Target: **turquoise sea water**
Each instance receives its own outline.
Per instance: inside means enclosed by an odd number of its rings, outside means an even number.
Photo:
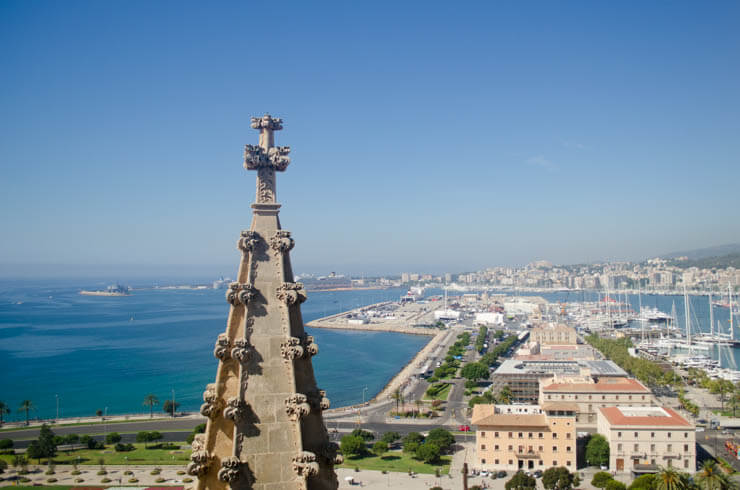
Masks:
[[[107,414],[148,412],[142,404],[145,394],[154,393],[162,403],[172,396],[173,389],[181,410],[197,410],[206,384],[214,381],[217,363],[211,352],[217,335],[225,330],[228,309],[223,290],[136,290],[128,297],[95,297],[78,295],[80,289],[102,289],[105,284],[9,282],[0,282],[0,398],[14,410],[8,419],[20,420],[25,416],[16,410],[21,400],[30,399],[36,407],[32,417],[50,418],[55,416],[58,396],[61,417],[88,416],[107,408]],[[319,386],[327,391],[334,407],[361,402],[366,387],[366,396],[373,396],[428,342],[429,337],[394,333],[360,332],[319,329],[308,329],[319,345],[320,354],[312,359]],[[304,322],[359,306],[396,298],[406,290],[310,292],[308,301],[302,305]]]

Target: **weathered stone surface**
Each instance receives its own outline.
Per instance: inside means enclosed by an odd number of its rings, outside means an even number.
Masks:
[[[256,192],[251,227],[241,232],[237,244],[241,258],[237,281],[231,284],[225,296],[230,306],[226,331],[217,337],[213,353],[219,362],[215,383],[207,386],[201,411],[209,419],[205,433],[195,439],[188,472],[198,477],[197,490],[256,489],[295,490],[311,489],[330,490],[339,487],[333,466],[341,460],[328,436],[321,414],[330,405],[325,393],[316,386],[311,359],[319,350],[313,338],[305,333],[299,306],[308,298],[302,284],[294,282],[288,254],[296,244],[289,232],[281,229],[278,214],[280,206],[276,201],[276,172],[284,171],[290,163],[290,148],[274,146],[274,131],[282,129],[282,120],[267,115],[252,119],[252,127],[260,131],[259,145],[245,145],[244,168],[257,171]]]

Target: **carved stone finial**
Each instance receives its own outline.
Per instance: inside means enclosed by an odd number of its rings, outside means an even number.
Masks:
[[[307,451],[303,451],[292,458],[294,472],[300,477],[308,478],[307,477],[318,475],[319,470],[319,465],[316,461],[316,456],[314,453]]]
[[[276,252],[281,253],[286,253],[293,249],[295,243],[291,236],[290,232],[285,230],[278,230],[272,238],[271,237],[270,244],[271,248]]]
[[[243,339],[238,339],[234,341],[234,346],[231,350],[231,357],[236,360],[242,364],[246,364],[252,356],[253,345],[252,347],[249,342]]]
[[[219,359],[223,361],[227,360],[229,358],[230,350],[229,352],[230,342],[227,335],[223,333],[219,335],[215,345],[214,352],[214,356]]]
[[[218,473],[219,480],[229,483],[236,481],[240,478],[240,470],[243,463],[237,458],[232,456],[221,461],[221,466],[222,466]]]
[[[304,351],[304,355],[313,356],[317,355],[319,351],[318,345],[314,341],[314,337],[306,334],[303,334],[302,344]]]
[[[285,401],[286,411],[291,420],[296,421],[302,417],[309,414],[311,409],[310,405],[308,404],[306,395],[299,393],[290,395]]]
[[[327,410],[330,408],[330,399],[326,398],[326,394],[325,390],[317,390],[312,392],[308,396],[308,400],[311,406],[316,409]]]
[[[290,162],[289,154],[291,150],[289,146],[277,147],[272,147],[265,149],[260,146],[247,144],[244,150],[244,168],[248,170],[268,169],[276,171],[285,171]]]
[[[269,129],[274,131],[283,129],[282,122],[283,122],[281,118],[273,118],[270,114],[266,114],[261,117],[251,117],[251,127],[255,129]]]
[[[258,242],[259,236],[255,232],[248,230],[243,230],[237,243],[237,248],[241,250],[246,253],[248,252],[252,252]]]
[[[328,442],[323,445],[321,452],[324,457],[334,465],[338,465],[343,463],[343,456],[339,452],[339,445],[334,442]]]
[[[222,406],[222,401],[217,395],[215,384],[208,384],[203,394],[203,399],[205,403],[201,405],[200,412],[202,415],[213,419],[218,415]]]
[[[249,301],[256,295],[256,291],[251,284],[234,282],[229,285],[229,288],[226,293],[226,300],[234,306],[241,305],[239,304],[247,305]]]
[[[187,473],[193,476],[202,476],[207,472],[211,459],[209,454],[205,449],[205,434],[197,434],[194,439],[192,445],[193,452],[191,454],[191,461],[187,467]]]
[[[278,300],[285,302],[288,305],[292,305],[296,303],[302,303],[308,298],[301,282],[286,282],[277,288],[276,292]]]
[[[231,420],[235,422],[239,422],[245,419],[247,414],[248,404],[244,401],[236,397],[228,399],[226,408],[224,410],[224,417]]]
[[[295,337],[290,337],[289,339],[281,343],[281,354],[283,358],[287,361],[294,360],[303,356],[304,354],[304,350],[299,339]]]

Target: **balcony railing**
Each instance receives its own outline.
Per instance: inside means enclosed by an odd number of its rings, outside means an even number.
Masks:
[[[521,451],[517,451],[516,454],[517,457],[523,459],[539,459],[540,457],[540,453],[535,451],[527,451],[525,452]]]

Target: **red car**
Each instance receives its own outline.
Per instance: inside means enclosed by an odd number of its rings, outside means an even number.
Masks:
[[[466,425],[460,425],[458,430],[460,431],[467,432],[471,430],[470,426]]]

